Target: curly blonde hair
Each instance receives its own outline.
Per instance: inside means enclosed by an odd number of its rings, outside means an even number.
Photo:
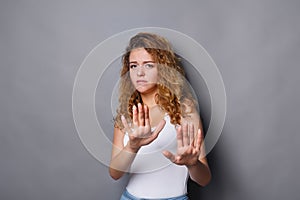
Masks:
[[[122,129],[123,125],[121,121],[121,115],[124,115],[126,119],[132,119],[132,109],[133,105],[137,105],[139,103],[143,104],[143,102],[139,92],[134,88],[129,75],[129,57],[132,50],[139,48],[144,48],[152,57],[158,68],[158,80],[157,84],[158,92],[155,97],[155,101],[160,107],[164,111],[170,116],[170,120],[172,124],[180,124],[181,118],[183,115],[185,107],[182,103],[184,101],[189,103],[194,102],[193,98],[186,84],[184,70],[180,64],[180,60],[173,51],[169,42],[164,38],[158,35],[151,33],[146,33],[142,32],[131,38],[128,46],[122,57],[122,68],[120,74],[121,76],[119,88],[119,105],[115,119],[115,127]],[[189,98],[189,102],[185,100]]]

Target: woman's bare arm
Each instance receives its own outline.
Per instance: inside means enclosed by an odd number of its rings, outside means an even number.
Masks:
[[[114,135],[112,152],[110,165],[109,170],[111,177],[117,180],[123,176],[125,172],[127,172],[131,165],[137,153],[142,146],[150,144],[151,142],[155,140],[165,124],[165,120],[161,120],[154,131],[152,133],[151,129],[149,117],[149,110],[147,106],[143,106],[139,104],[137,109],[134,105],[133,110],[133,127],[129,127],[128,123],[124,117],[122,117],[122,121],[124,128],[128,133],[129,140],[124,147],[123,141],[125,133],[118,128],[114,128]]]

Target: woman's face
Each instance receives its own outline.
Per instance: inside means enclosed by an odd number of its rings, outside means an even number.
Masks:
[[[132,83],[136,89],[138,91],[142,94],[150,93],[152,92],[156,92],[157,88],[158,74],[157,65],[151,55],[143,48],[136,48],[138,49],[134,49],[130,52],[129,59],[129,68],[130,76]]]

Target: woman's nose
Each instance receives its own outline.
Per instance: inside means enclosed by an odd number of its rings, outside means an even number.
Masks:
[[[140,65],[137,70],[137,75],[140,76],[144,76],[145,74],[144,67],[140,67]]]

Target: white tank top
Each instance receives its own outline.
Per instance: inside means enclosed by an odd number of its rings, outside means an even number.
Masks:
[[[137,197],[142,198],[167,198],[179,196],[183,195],[187,193],[187,185],[188,171],[186,166],[180,166],[173,163],[162,154],[162,150],[168,150],[174,154],[176,153],[177,142],[176,139],[176,130],[174,125],[170,123],[170,117],[167,115],[163,118],[167,121],[163,129],[158,136],[153,142],[146,146],[141,147],[136,156],[131,166],[130,171],[130,179],[126,188],[128,192]],[[124,137],[124,145],[126,145],[129,139],[127,133]]]

